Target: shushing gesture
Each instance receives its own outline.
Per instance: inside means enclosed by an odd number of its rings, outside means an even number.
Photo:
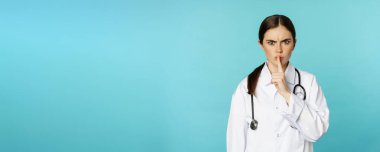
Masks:
[[[277,67],[278,65],[277,71],[273,71],[272,74],[272,81],[271,81],[275,86],[280,95],[282,95],[286,100],[287,104],[288,104],[291,93],[290,92],[286,82],[285,73],[283,70],[282,66],[279,55],[277,58]]]

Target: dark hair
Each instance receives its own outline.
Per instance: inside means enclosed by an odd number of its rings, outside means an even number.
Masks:
[[[261,44],[262,44],[264,37],[265,32],[270,29],[275,28],[281,25],[285,27],[287,30],[291,32],[292,36],[294,41],[296,41],[296,32],[294,26],[292,22],[287,16],[281,15],[276,14],[276,15],[269,16],[263,20],[260,26],[259,33],[259,40]]]
[[[265,34],[267,30],[274,28],[275,28],[281,25],[285,27],[292,35],[294,42],[296,42],[296,32],[294,26],[292,22],[287,16],[275,14],[276,15],[269,16],[265,18],[262,22],[260,26],[259,33],[259,40],[261,44],[263,44],[264,34]],[[264,63],[259,66],[260,67],[255,68],[253,72],[249,74],[248,79],[248,86],[247,84],[248,89],[248,93],[252,95],[255,95],[255,92],[259,76],[260,76],[261,71],[265,64],[266,63]]]

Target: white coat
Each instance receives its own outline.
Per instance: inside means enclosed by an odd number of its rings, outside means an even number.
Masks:
[[[271,82],[271,75],[267,65],[267,61],[260,74],[256,88],[256,95],[253,99],[254,103],[254,114],[255,118],[258,122],[258,128],[255,130],[250,129],[249,125],[252,120],[251,105],[251,98],[247,88],[247,76],[242,80],[233,94],[232,97],[230,112],[227,129],[227,152],[313,152],[313,142],[317,141],[328,129],[329,125],[329,110],[323,93],[321,88],[317,82],[315,76],[305,71],[299,70],[301,77],[301,85],[306,89],[306,101],[299,96],[292,93],[289,104],[287,106],[285,99],[278,93],[276,88]],[[293,92],[293,88],[298,82],[298,77],[294,67],[289,63],[285,71],[286,82],[291,92]],[[301,90],[297,91],[298,92],[304,92]]]

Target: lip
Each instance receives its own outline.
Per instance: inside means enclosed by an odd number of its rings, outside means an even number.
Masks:
[[[281,60],[282,58],[283,60],[284,56],[276,56],[275,59],[277,59],[277,57],[280,57]]]

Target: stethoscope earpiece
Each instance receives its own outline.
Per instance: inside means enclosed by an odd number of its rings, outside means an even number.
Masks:
[[[258,126],[258,121],[254,119],[253,119],[250,124],[250,128],[253,130],[256,130]]]

